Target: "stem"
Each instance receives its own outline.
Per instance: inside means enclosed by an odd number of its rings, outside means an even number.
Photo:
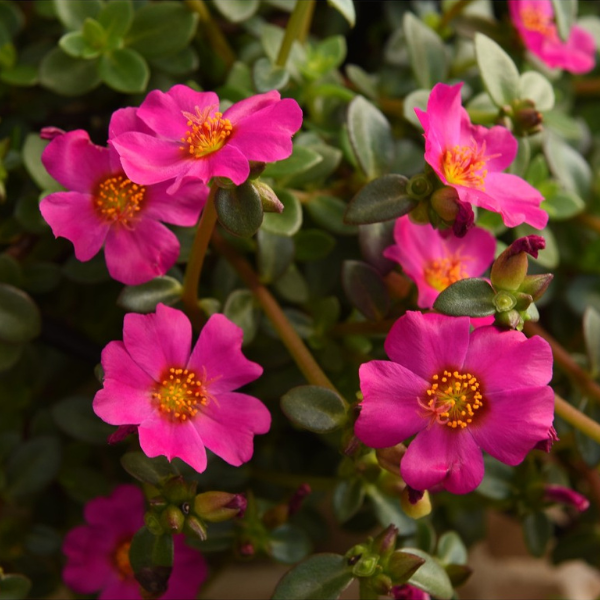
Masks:
[[[587,416],[578,410],[558,395],[555,395],[555,413],[568,423],[596,442],[600,444],[600,424]]]
[[[218,56],[225,62],[227,68],[230,68],[236,60],[236,56],[220,28],[212,17],[208,8],[202,0],[184,0],[189,9],[199,15],[200,24],[206,37]]]
[[[221,237],[218,232],[214,231],[212,241],[214,247],[235,269],[259,302],[302,373],[309,383],[327,388],[339,394],[335,387],[317,363],[301,339],[293,328],[276,300],[265,286],[261,284],[250,263],[244,258]]]
[[[440,32],[444,30],[446,26],[466,8],[473,0],[460,0],[452,5],[450,9],[443,14],[441,18],[437,27],[437,31]]]
[[[210,190],[196,233],[190,255],[185,274],[182,301],[190,319],[193,325],[196,329],[200,329],[204,320],[204,316],[198,305],[198,287],[203,264],[210,238],[215,226],[217,219],[217,215],[214,200],[218,187],[214,184]]]
[[[588,228],[596,232],[596,233],[600,233],[600,217],[594,215],[588,214],[582,214],[575,217],[578,221]]]
[[[538,335],[547,341],[551,347],[554,359],[557,365],[570,375],[576,384],[583,392],[592,397],[596,401],[600,402],[600,386],[592,379],[588,373],[577,364],[563,346],[538,324],[530,321],[525,324],[524,330],[527,335]]]
[[[289,19],[276,62],[276,66],[285,67],[294,42],[305,38],[308,32],[314,9],[315,0],[298,0]]]

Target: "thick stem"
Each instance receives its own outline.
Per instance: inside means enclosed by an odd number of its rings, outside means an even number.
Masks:
[[[276,61],[276,65],[282,67],[286,66],[294,41],[305,38],[309,30],[313,12],[315,0],[299,0],[296,3],[287,25],[280,49]]]
[[[277,332],[304,376],[309,383],[330,389],[339,394],[334,385],[324,373],[290,323],[276,300],[264,285],[262,285],[249,262],[241,256],[215,231],[212,238],[213,247],[232,265],[249,288],[253,293],[272,323]]]
[[[450,9],[445,12],[442,16],[437,27],[438,32],[442,32],[449,23],[461,13],[473,0],[459,0],[454,4],[452,5]]]
[[[577,216],[576,219],[585,226],[589,229],[593,230],[597,233],[600,233],[600,217],[585,213]]]
[[[198,287],[203,264],[209,242],[217,220],[217,216],[214,199],[218,187],[214,184],[210,190],[196,233],[186,269],[184,281],[184,287],[182,295],[182,301],[194,328],[200,329],[204,321],[204,317],[198,305]]]
[[[567,402],[559,396],[555,394],[555,413],[571,425],[596,442],[600,444],[600,424],[587,416]]]

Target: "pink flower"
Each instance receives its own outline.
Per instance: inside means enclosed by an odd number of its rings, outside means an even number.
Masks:
[[[552,424],[554,408],[554,393],[548,385],[552,375],[552,352],[547,342],[538,336],[528,339],[518,331],[501,331],[491,326],[481,327],[470,333],[469,318],[408,312],[394,324],[383,346],[391,361],[371,361],[361,366],[359,371],[363,399],[354,432],[361,441],[373,448],[392,447],[416,434],[401,462],[400,474],[408,485],[419,491],[440,485],[451,492],[461,494],[474,490],[483,479],[484,469],[481,449],[508,465],[518,465],[539,440],[546,437]]]
[[[136,113],[144,126],[116,136],[112,142],[120,155],[125,171],[131,179],[144,184],[150,184],[176,179],[169,188],[169,193],[175,193],[183,181],[189,179],[206,183],[215,176],[230,178],[236,185],[243,183],[249,175],[249,161],[272,162],[290,157],[292,150],[292,136],[302,125],[302,111],[294,99],[282,99],[277,91],[256,95],[235,104],[223,113],[219,112],[219,99],[214,92],[197,92],[184,85],[175,85],[167,93],[157,90],[150,92]]]
[[[594,68],[596,48],[593,36],[582,28],[575,25],[571,27],[570,35],[566,42],[560,38],[555,22],[554,11],[551,0],[509,0],[509,9],[512,21],[519,33],[527,49],[551,68],[561,68],[573,73],[586,73]]]
[[[77,130],[55,136],[42,154],[42,161],[48,172],[62,185],[70,191],[52,193],[41,201],[40,210],[56,237],[65,237],[73,243],[76,257],[81,261],[89,261],[104,244],[107,267],[112,278],[129,285],[141,284],[166,273],[178,258],[180,246],[175,234],[160,222],[165,222],[183,226],[194,226],[207,196],[207,190],[182,188],[176,199],[167,194],[167,182],[149,186],[138,185],[128,178],[123,171],[115,149],[94,145],[85,130]],[[111,126],[113,133],[119,132],[119,123],[112,119]]]
[[[395,600],[430,600],[431,596],[427,593],[416,587],[409,584],[403,584],[405,585],[393,586],[391,590],[391,597]]]
[[[500,214],[507,226],[514,227],[525,222],[540,230],[547,224],[548,214],[539,207],[544,198],[537,190],[518,176],[501,172],[512,163],[517,153],[518,143],[508,129],[497,125],[490,129],[471,124],[468,114],[461,104],[460,90],[462,83],[451,86],[440,83],[435,85],[429,97],[426,112],[414,109],[424,129],[425,143],[425,159],[434,170],[444,184],[453,187],[457,192],[461,202],[481,207]]]
[[[270,426],[270,413],[258,399],[246,394],[232,391],[258,378],[262,372],[261,366],[246,359],[241,351],[243,331],[221,314],[213,315],[205,325],[195,346],[191,348],[192,332],[190,322],[183,312],[158,304],[156,313],[146,315],[128,314],[124,318],[123,342],[111,341],[102,352],[102,364],[105,374],[103,389],[97,392],[93,405],[95,413],[106,422],[115,425],[138,425],[140,446],[149,458],[164,454],[169,459],[179,457],[199,472],[205,471],[207,461],[205,446],[230,464],[238,466],[250,459],[253,453],[253,435],[267,433]]]
[[[414,224],[407,216],[397,219],[394,230],[395,245],[386,248],[383,253],[385,257],[398,262],[406,275],[416,283],[418,290],[418,307],[423,308],[432,308],[435,300],[441,291],[457,281],[465,278],[481,276],[489,267],[494,259],[496,241],[493,235],[481,228],[476,227],[469,230],[463,238],[456,238],[450,231],[440,232],[428,224],[420,225]]]
[[[132,485],[120,485],[109,496],[96,498],[87,503],[84,510],[86,524],[77,527],[68,532],[63,542],[63,551],[68,560],[62,574],[65,583],[79,594],[92,594],[98,592],[100,600],[141,599],[140,586],[134,577],[129,558],[129,550],[133,536],[144,523],[144,496],[140,489]],[[174,536],[174,563],[167,590],[162,599],[191,599],[196,598],[200,584],[206,579],[207,565],[202,555],[185,544],[184,536]]]

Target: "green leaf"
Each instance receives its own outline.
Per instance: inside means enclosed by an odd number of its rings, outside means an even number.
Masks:
[[[523,531],[525,542],[530,553],[536,557],[540,557],[544,554],[552,534],[552,525],[549,519],[543,511],[537,511],[527,515],[523,520]]]
[[[591,189],[592,175],[590,166],[582,155],[556,135],[548,135],[544,147],[546,157],[551,171],[567,191],[575,192],[579,196],[584,199],[588,197]]]
[[[257,332],[260,319],[260,310],[257,306],[252,291],[245,289],[239,289],[233,291],[228,297],[223,309],[223,314],[234,323],[243,329],[243,345],[246,345],[253,340]]]
[[[179,52],[189,44],[196,31],[198,20],[198,15],[188,10],[184,3],[168,1],[148,3],[135,12],[132,25],[125,39],[125,43],[127,47],[138,52],[147,59],[159,58]]]
[[[19,64],[12,67],[12,68],[0,71],[0,80],[9,85],[20,87],[27,87],[35,85],[38,83],[38,70],[36,66],[25,64]]]
[[[263,218],[263,210],[260,196],[250,182],[245,182],[240,186],[229,189],[220,188],[217,192],[215,198],[215,205],[219,221],[226,230],[235,235],[242,237],[250,237],[260,228]]]
[[[446,80],[448,72],[448,62],[444,45],[438,34],[410,12],[404,14],[403,26],[409,58],[414,77],[421,88],[431,89],[436,83]]]
[[[332,196],[320,195],[313,198],[304,205],[312,218],[316,224],[333,233],[340,235],[356,235],[358,232],[358,227],[351,225],[347,225],[343,220],[347,204],[339,198]]]
[[[520,80],[517,68],[512,60],[498,44],[481,33],[476,33],[475,38],[475,46],[478,66],[485,88],[495,104],[499,107],[510,105],[515,100],[519,99],[520,91]]]
[[[213,4],[225,18],[234,23],[240,23],[249,19],[256,13],[260,5],[259,0],[213,0]]]
[[[452,585],[445,571],[434,558],[419,549],[411,548],[402,548],[402,551],[415,555],[425,560],[425,562],[415,573],[409,580],[408,583],[420,589],[441,600],[449,600],[453,595],[453,590]]]
[[[100,59],[98,70],[103,82],[114,90],[125,93],[139,93],[145,91],[149,81],[150,73],[149,67],[144,59],[140,54],[133,50],[127,49],[116,49],[103,55]]]
[[[23,288],[30,293],[45,293],[53,290],[59,285],[61,274],[60,268],[56,263],[46,262],[38,262],[34,263],[26,263],[23,267]]]
[[[179,51],[175,54],[158,58],[154,58],[150,60],[152,66],[165,72],[171,75],[178,76],[187,74],[197,69],[199,65],[199,57],[197,52],[193,47],[189,46]]]
[[[520,76],[520,95],[522,99],[528,99],[534,102],[536,110],[545,111],[550,110],[554,107],[555,99],[554,89],[549,80],[540,73],[536,71],[528,71]]]
[[[62,431],[76,439],[91,444],[97,444],[106,445],[108,436],[114,432],[114,428],[103,422],[100,418],[96,416],[92,408],[92,398],[83,396],[71,396],[60,401],[52,407],[52,415],[55,421]]]
[[[74,30],[78,30],[82,28],[84,23],[87,18],[95,18],[102,8],[102,2],[99,0],[54,0],[54,5],[56,13],[59,19],[67,29]]]
[[[346,223],[354,225],[376,223],[398,218],[406,214],[417,205],[417,201],[409,197],[406,192],[407,178],[401,175],[393,174],[388,174],[368,182],[354,197],[347,206],[344,219]]]
[[[552,220],[564,220],[569,219],[584,211],[586,207],[585,203],[575,192],[569,191],[558,191],[553,194],[545,197],[545,199],[541,204],[541,208],[546,211]]]
[[[304,559],[312,550],[312,544],[309,536],[304,530],[290,523],[286,523],[276,528],[270,533],[268,554],[277,561],[286,564],[294,564]]]
[[[100,77],[98,73],[96,60],[84,60],[71,57],[58,48],[53,48],[43,59],[40,65],[40,82],[43,86],[60,95],[69,96],[76,96],[84,94],[90,91],[100,83]]]
[[[166,534],[158,536],[153,535],[146,527],[142,527],[133,537],[129,553],[130,563],[134,573],[135,577],[145,590],[154,596],[159,597],[166,591],[173,564],[173,536]]]
[[[181,297],[183,287],[179,281],[169,276],[161,276],[141,285],[124,287],[117,300],[117,304],[129,312],[146,313],[154,312],[158,304],[162,303],[170,306],[176,303]]]
[[[41,436],[26,441],[19,445],[9,458],[7,463],[6,472],[8,487],[7,491],[9,495],[16,498],[37,493],[49,484],[57,475],[60,467],[61,457],[60,443],[56,437],[46,436]]]
[[[295,248],[296,249],[295,256],[296,260],[302,262],[307,262],[324,259],[335,247],[336,242],[335,238],[326,232],[318,229],[303,229],[294,236]]]
[[[350,142],[355,156],[362,170],[368,179],[374,179],[388,171],[394,157],[394,144],[390,125],[383,113],[362,96],[358,96],[350,102],[348,108],[347,123]]]
[[[24,576],[19,574],[8,574],[0,578],[0,600],[22,600],[27,597],[32,584],[30,580]]]
[[[256,91],[261,93],[273,90],[279,90],[285,87],[289,81],[289,71],[283,67],[273,64],[268,57],[261,57],[254,63],[252,71],[252,78]]]
[[[495,500],[505,500],[510,497],[513,492],[513,487],[512,482],[514,471],[510,466],[504,464],[489,456],[484,455],[485,472],[484,477],[480,485],[476,488],[476,492],[487,498]]]
[[[291,237],[270,233],[261,229],[257,234],[258,250],[257,254],[258,270],[261,282],[266,283],[270,283],[278,279],[287,269],[293,260],[294,256],[294,243]]]
[[[354,516],[363,505],[365,496],[365,489],[361,480],[356,477],[351,479],[345,479],[339,482],[333,493],[333,508],[335,516],[340,523],[344,523]]]
[[[440,561],[445,565],[454,564],[459,565],[463,565],[467,564],[468,556],[466,547],[459,535],[454,531],[450,531],[443,534],[439,540],[437,550],[437,555]]]
[[[395,525],[403,535],[411,535],[416,532],[416,521],[407,516],[401,509],[398,496],[393,497],[385,496],[375,485],[368,485],[366,492],[372,504],[375,515],[379,523],[384,527],[386,527],[391,524]]]
[[[157,486],[161,485],[164,481],[178,474],[178,471],[171,464],[165,456],[158,456],[154,458],[149,458],[143,452],[137,451],[124,454],[121,458],[121,464],[125,470],[132,476],[142,482]]]
[[[294,263],[292,263],[281,277],[274,283],[274,288],[283,299],[295,304],[304,304],[308,302],[310,295],[309,289],[306,280]]]
[[[100,55],[102,49],[93,47],[84,37],[81,32],[77,31],[78,32],[69,32],[62,36],[59,41],[59,46],[65,53],[74,58],[91,59]]]
[[[11,369],[18,361],[22,355],[26,344],[13,344],[2,341],[0,341],[0,372]]]
[[[577,15],[577,0],[552,0],[552,5],[559,35],[563,42],[566,42],[569,38],[571,30]]]
[[[362,258],[369,264],[378,270],[383,276],[393,269],[395,263],[383,255],[384,250],[395,243],[394,236],[395,221],[391,220],[386,222],[363,225],[359,226],[359,242]]]
[[[295,195],[285,190],[275,190],[278,197],[285,209],[280,213],[265,213],[263,219],[261,229],[276,234],[286,236],[294,236],[299,230],[302,224],[302,212],[301,205]]]
[[[460,316],[483,317],[495,314],[496,310],[493,300],[495,296],[494,288],[484,279],[476,278],[467,278],[456,282],[441,292],[435,301],[434,306],[435,310],[444,314],[452,316]]]
[[[0,3],[0,21],[6,30],[11,39],[22,29],[25,22],[25,18],[21,10],[17,7],[17,3],[10,1],[2,0]]]
[[[395,550],[390,557],[388,565],[388,572],[392,578],[392,582],[396,585],[406,583],[410,578],[424,563],[424,559],[413,554],[398,550]]]
[[[347,418],[346,405],[343,399],[334,392],[326,388],[312,385],[295,387],[282,397],[281,402],[282,411],[295,425],[316,433],[327,433],[335,430],[344,425]]]
[[[304,172],[323,161],[323,157],[317,151],[305,146],[295,145],[292,154],[289,158],[269,164],[263,173],[263,176],[275,178],[275,179],[289,176]]]
[[[304,64],[300,66],[300,70],[308,80],[316,80],[323,77],[341,65],[346,57],[347,51],[346,39],[342,36],[338,35],[327,38],[307,50],[307,60]],[[323,84],[326,86],[332,84]]]
[[[132,1],[128,0],[109,0],[97,16],[97,20],[104,30],[106,45],[109,48],[116,48],[125,34],[127,33],[132,23],[134,14]]]
[[[30,341],[39,335],[41,331],[41,318],[38,307],[26,293],[8,284],[0,284],[0,341],[16,344]]]
[[[345,557],[335,554],[316,554],[303,561],[285,575],[278,584],[273,595],[273,599],[282,600],[336,600],[344,589],[350,584],[354,577]]]
[[[351,64],[347,64],[345,67],[345,71],[348,78],[356,87],[358,91],[371,99],[376,100],[379,96],[377,79],[376,75],[372,75],[357,65]]]
[[[342,15],[350,25],[352,27],[354,27],[356,19],[356,14],[354,5],[352,0],[327,0],[328,4],[334,8],[342,14]]]
[[[583,320],[583,332],[592,376],[595,378],[600,374],[600,312],[590,306],[585,309]]]
[[[39,134],[31,133],[27,135],[22,151],[22,159],[29,174],[40,189],[51,191],[58,191],[64,189],[51,176],[46,169],[41,161],[41,155],[49,142],[40,138]]]
[[[88,17],[84,22],[82,30],[83,37],[90,47],[100,49],[98,50],[103,50],[105,45],[107,35],[104,29],[100,23],[94,19]]]
[[[377,321],[386,317],[390,307],[390,297],[386,286],[380,274],[372,267],[365,262],[347,260],[343,262],[342,273],[342,284],[347,297],[353,305],[369,320]]]

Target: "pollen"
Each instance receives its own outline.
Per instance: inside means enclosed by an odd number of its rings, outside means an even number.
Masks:
[[[131,545],[131,539],[126,539],[118,544],[112,556],[113,562],[119,575],[122,580],[131,578],[133,575],[133,569],[132,569],[129,557],[129,553]]]
[[[185,117],[188,128],[185,135],[181,139],[182,144],[179,148],[194,158],[201,158],[218,150],[225,144],[233,129],[231,122],[223,116],[221,112],[213,112],[216,107],[214,106],[207,107],[201,110],[196,105],[194,114],[186,111],[182,111],[183,116]],[[212,111],[214,116],[210,116]]]
[[[473,140],[473,145],[467,146],[455,146],[451,149],[446,150],[443,155],[442,162],[442,168],[445,177],[448,183],[459,185],[484,191],[485,178],[487,174],[486,165],[491,156],[485,156],[485,142],[480,148]]]
[[[103,180],[98,186],[94,198],[94,207],[101,218],[111,223],[119,223],[125,226],[129,226],[134,219],[138,216],[139,211],[143,208],[146,192],[146,188],[133,182],[124,175],[116,175]]]
[[[465,258],[457,255],[449,255],[449,256],[429,261],[424,268],[424,277],[428,284],[437,290],[442,291],[452,284],[467,277],[468,274],[464,266]]]
[[[470,373],[462,373],[457,370],[452,371],[444,370],[443,372],[432,377],[432,382],[445,379],[449,384],[440,389],[434,382],[426,392],[427,398],[417,400],[424,412],[423,415],[430,418],[430,426],[436,423],[457,430],[463,429],[472,423],[477,411],[483,407],[483,398],[478,380]]]
[[[152,393],[153,400],[159,412],[171,421],[182,423],[195,418],[202,406],[207,406],[211,398],[207,390],[204,378],[187,369],[171,367],[163,376]]]

